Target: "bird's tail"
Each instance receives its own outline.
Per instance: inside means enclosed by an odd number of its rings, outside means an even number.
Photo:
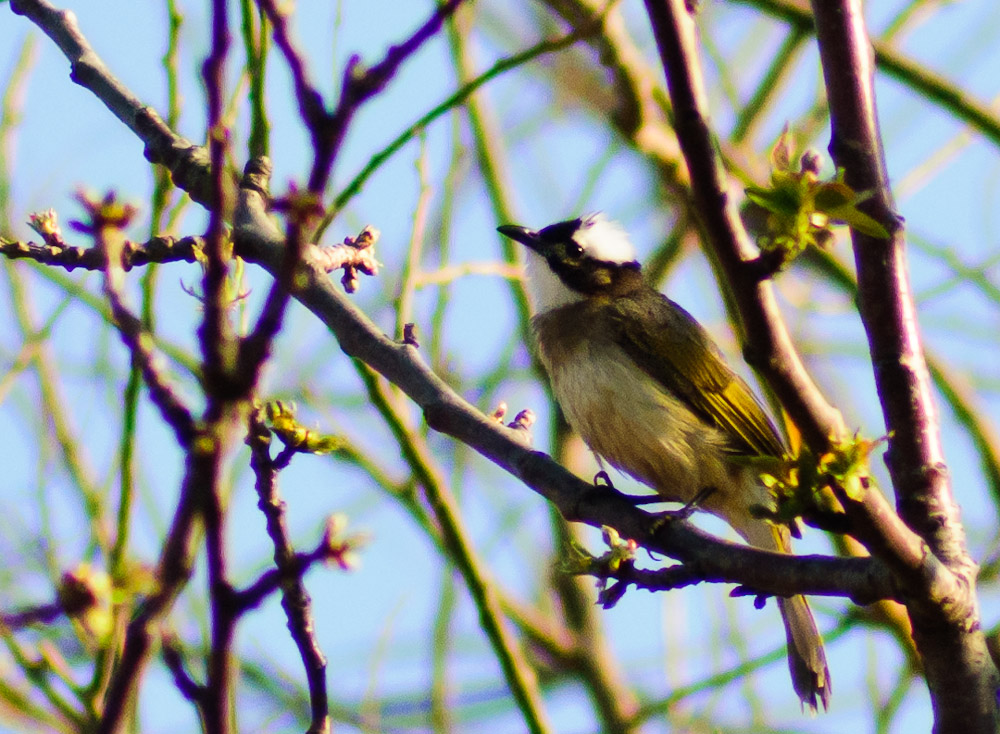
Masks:
[[[815,713],[820,702],[824,710],[828,708],[831,691],[831,682],[826,660],[824,646],[808,603],[804,596],[798,596],[777,599],[786,632],[788,662],[794,689],[803,704]]]
[[[801,595],[777,599],[786,633],[788,662],[794,689],[803,704],[815,712],[821,702],[824,710],[828,708],[831,692],[831,682],[823,642],[807,600]],[[761,520],[755,520],[738,529],[751,544],[757,547],[787,553],[791,552],[787,527],[771,525]]]

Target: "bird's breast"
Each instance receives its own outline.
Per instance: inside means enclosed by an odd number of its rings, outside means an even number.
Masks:
[[[549,374],[554,393],[569,423],[591,448],[608,462],[658,491],[665,498],[683,502],[690,501],[703,487],[714,486],[724,494],[741,470],[727,460],[725,436],[719,430],[706,424],[682,402],[646,373],[614,342],[595,336],[573,338],[570,342],[552,343],[544,333],[538,333],[541,359]]]

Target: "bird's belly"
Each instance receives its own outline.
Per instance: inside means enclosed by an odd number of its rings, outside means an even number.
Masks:
[[[556,364],[547,364],[555,395],[568,421],[590,448],[608,462],[651,487],[667,499],[684,502],[690,501],[704,488],[713,487],[723,495],[729,495],[745,482],[738,480],[746,471],[727,460],[725,436],[717,429],[707,426],[680,400],[671,395],[615,346],[591,342],[582,344],[570,356]]]

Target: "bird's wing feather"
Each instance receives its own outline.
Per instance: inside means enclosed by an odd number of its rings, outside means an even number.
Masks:
[[[686,402],[691,409],[705,421],[718,427],[730,437],[734,452],[747,455],[780,456],[785,452],[776,429],[749,387],[725,362],[721,352],[701,326],[684,309],[652,290],[648,296],[623,301],[611,308],[611,319],[616,341],[644,371]]]

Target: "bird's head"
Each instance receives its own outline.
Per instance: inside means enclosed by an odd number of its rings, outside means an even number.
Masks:
[[[529,250],[528,278],[538,312],[542,312],[588,298],[619,295],[629,292],[641,283],[640,265],[627,234],[619,224],[606,218],[601,212],[553,224],[536,231],[514,225],[504,225],[497,228],[500,233],[526,246]]]

